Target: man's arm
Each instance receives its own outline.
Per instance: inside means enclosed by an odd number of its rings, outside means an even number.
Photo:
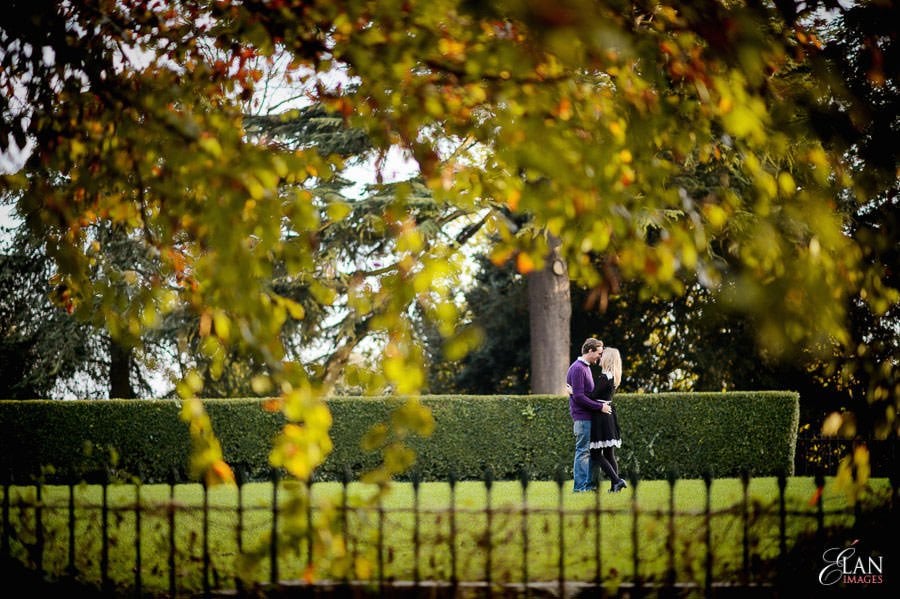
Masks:
[[[572,396],[575,403],[584,409],[591,410],[599,410],[603,408],[604,404],[600,402],[590,399],[585,391],[587,378],[591,376],[590,371],[585,368],[578,371],[571,376],[569,383],[572,387]]]
[[[611,400],[602,399],[600,398],[611,396],[612,382],[605,375],[601,374],[599,378],[594,381],[594,387],[592,392],[583,394],[589,403],[581,403],[582,407],[593,410],[599,410],[605,414],[612,414]],[[591,376],[589,369],[585,374]]]

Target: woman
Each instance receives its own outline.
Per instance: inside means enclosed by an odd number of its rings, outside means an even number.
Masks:
[[[608,347],[603,350],[600,360],[601,374],[597,377],[593,391],[589,394],[590,398],[609,405],[610,410],[597,410],[592,412],[590,449],[592,462],[599,464],[604,473],[610,478],[611,484],[610,492],[618,492],[627,487],[625,480],[619,476],[617,462],[615,456],[615,448],[621,447],[621,435],[616,413],[613,403],[613,396],[621,381],[622,365],[620,354],[617,349]]]

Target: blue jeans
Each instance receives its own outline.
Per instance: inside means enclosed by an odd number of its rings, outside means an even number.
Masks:
[[[596,481],[592,480],[593,473],[593,469],[590,457],[590,442],[591,420],[575,420],[573,426],[573,430],[575,438],[575,450],[573,467],[574,483],[574,492],[593,490],[596,486]]]

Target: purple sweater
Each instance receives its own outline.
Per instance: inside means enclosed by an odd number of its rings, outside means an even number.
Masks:
[[[583,420],[591,420],[591,412],[602,408],[602,403],[592,400],[586,395],[594,389],[593,379],[589,365],[580,359],[576,359],[569,368],[565,381],[572,387],[573,391],[569,398],[570,415],[574,421]]]

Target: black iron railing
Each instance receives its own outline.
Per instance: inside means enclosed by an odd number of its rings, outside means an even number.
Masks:
[[[403,503],[354,502],[355,481],[300,486],[298,495],[310,498],[329,484],[334,502],[331,534],[342,539],[344,559],[315,542],[316,531],[325,526],[321,506],[309,500],[300,516],[286,507],[287,486],[274,473],[264,501],[253,484],[254,500],[248,499],[249,485],[240,482],[227,502],[203,486],[199,502],[186,501],[181,494],[191,485],[146,486],[102,480],[60,486],[3,481],[1,548],[6,581],[28,571],[44,581],[75,581],[106,594],[169,597],[269,591],[314,587],[320,592],[372,591],[383,595],[411,589],[427,590],[431,595],[460,596],[466,593],[530,596],[546,592],[569,597],[575,590],[616,588],[690,590],[708,595],[720,587],[773,589],[795,575],[815,586],[826,549],[862,538],[867,557],[879,556],[895,542],[889,536],[898,494],[896,479],[869,494],[874,501],[827,506],[822,499],[825,477],[799,479],[782,476],[771,482],[768,501],[751,495],[752,478],[745,474],[735,487],[740,492],[726,503],[713,493],[714,479],[643,481],[633,478],[623,495],[591,494],[574,496],[560,473],[556,481],[494,481],[488,472],[483,480],[429,483],[429,494],[439,485],[444,498],[423,500],[423,484],[414,478],[407,488],[412,497]],[[235,564],[244,553],[257,556],[255,576],[237,576]],[[461,501],[463,485],[470,495],[475,484],[483,498],[476,507]],[[786,490],[788,485],[808,484],[799,503]],[[688,507],[681,507],[678,490],[688,486],[692,499]],[[232,540],[223,547],[222,528]],[[342,561],[347,567],[325,568]]]

